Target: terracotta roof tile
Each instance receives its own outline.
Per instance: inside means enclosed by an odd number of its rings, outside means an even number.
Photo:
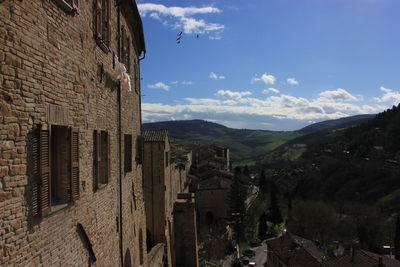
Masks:
[[[165,141],[168,136],[168,130],[164,129],[165,130],[147,130],[142,132],[142,136],[143,136],[145,142],[165,142]]]
[[[387,257],[383,255],[379,255],[371,252],[359,249],[356,249],[353,256],[351,252],[338,258],[334,258],[326,262],[327,267],[339,267],[337,266],[346,267],[379,267],[379,258],[382,258],[382,267],[400,267],[400,261],[394,260]]]
[[[306,267],[323,266],[321,257],[322,253],[316,253],[317,247],[310,242],[305,242],[305,239],[300,238],[289,234],[282,235],[284,236],[267,241],[268,246],[287,266],[296,267]]]

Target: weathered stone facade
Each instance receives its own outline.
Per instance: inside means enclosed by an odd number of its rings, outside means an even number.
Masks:
[[[141,21],[135,2],[126,0],[120,1],[47,0],[33,1],[4,0],[0,4],[0,208],[0,266],[24,265],[43,266],[133,266],[146,265],[146,233],[140,155],[137,151],[137,138],[140,134],[140,100],[139,57],[145,51]],[[36,146],[45,139],[40,134],[43,130],[51,135],[51,152],[61,157],[50,159],[52,166],[59,165],[60,170],[51,170],[48,209],[43,209],[45,200],[41,191],[45,186],[43,176],[38,174],[37,165],[42,163],[44,153]],[[94,181],[95,165],[95,148],[94,135],[101,132],[107,137],[107,162],[99,158],[106,180],[100,183]],[[126,63],[131,79],[132,91],[115,80],[114,54]],[[110,37],[102,36],[104,42],[95,39],[96,15],[100,4],[109,3],[108,14],[102,13],[108,24],[102,24],[110,33]],[[63,150],[63,139],[76,141],[77,146],[66,146]],[[61,168],[71,168],[71,179],[63,177],[67,171]],[[78,3],[76,10],[66,3]],[[65,204],[58,205],[56,199]]]
[[[183,242],[182,236],[176,236],[173,230],[178,228],[187,227],[196,234],[196,221],[191,218],[194,214],[186,213],[190,223],[181,224],[181,222],[177,225],[174,219],[174,206],[180,193],[188,192],[188,175],[191,165],[191,152],[186,150],[182,147],[176,145],[170,144],[167,130],[160,130],[156,131],[143,131],[144,146],[143,179],[147,229],[148,251],[161,243],[165,244],[166,250],[166,261],[169,266],[182,266],[175,260],[180,251],[174,246],[175,242]],[[184,242],[192,242],[186,246],[196,248],[193,258],[197,259],[197,239],[193,238]],[[194,253],[191,249],[189,254]]]
[[[232,182],[232,180],[227,178],[218,177],[214,177],[199,181],[198,188],[195,194],[196,196],[196,208],[198,212],[198,220],[201,225],[205,225],[209,226],[215,223],[221,222],[228,217],[229,202],[228,198]]]
[[[195,210],[194,195],[190,193],[184,193],[182,194],[178,194],[178,198],[174,205],[174,219],[175,225],[174,229],[175,237],[175,242],[174,246],[176,255],[175,259],[176,261],[176,266],[199,267],[199,262],[197,240],[196,214]]]

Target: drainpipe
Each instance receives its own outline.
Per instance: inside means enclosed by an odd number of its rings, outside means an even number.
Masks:
[[[143,57],[139,58],[138,61],[138,69],[139,67],[138,76],[138,83],[139,89],[138,87],[139,93],[139,103],[140,125],[140,132],[142,135],[142,120],[141,103],[141,86],[140,63],[144,58],[145,60],[146,53],[144,50]],[[142,178],[143,176],[143,168],[142,170]]]
[[[122,204],[122,131],[121,108],[121,84],[122,83],[118,82],[117,103],[118,101],[118,142],[119,150],[118,148],[119,168],[119,212],[118,210],[119,216],[119,236],[120,258],[120,266],[122,267],[124,258],[123,257],[124,254],[123,249],[123,216],[122,211],[123,213]],[[118,49],[117,53],[119,58],[121,58],[120,52],[121,50],[121,43],[120,38],[121,34],[120,29],[121,29],[120,16],[120,8],[121,0],[117,4],[117,23],[118,31],[117,29],[118,35]]]

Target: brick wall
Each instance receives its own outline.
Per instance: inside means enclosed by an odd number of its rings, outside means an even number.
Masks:
[[[97,260],[95,266],[114,266],[121,263],[121,254],[131,261],[131,266],[139,266],[141,253],[146,263],[146,255],[139,249],[146,246],[146,238],[140,243],[140,232],[145,236],[145,219],[142,192],[141,165],[135,163],[136,136],[140,133],[140,92],[138,80],[133,80],[132,91],[121,90],[121,134],[132,134],[133,146],[132,172],[125,173],[119,155],[123,156],[123,148],[118,145],[123,142],[119,134],[119,122],[118,83],[111,79],[113,60],[112,52],[119,53],[118,40],[117,8],[112,4],[110,25],[112,30],[110,52],[103,52],[93,38],[93,1],[80,1],[78,14],[72,15],[64,11],[51,0],[31,1],[6,0],[0,4],[0,107],[0,265],[8,266],[29,264],[47,266],[59,265],[66,266],[84,266],[89,264],[89,251],[85,242],[77,230],[77,223],[81,224],[91,243]],[[39,124],[46,125],[55,124],[79,128],[79,199],[66,207],[41,218],[34,217],[32,213],[38,179],[33,170],[36,162],[32,155],[35,131]],[[106,130],[110,137],[110,172],[109,183],[97,191],[93,190],[93,130]],[[124,1],[119,23],[128,27],[128,36],[134,41],[140,37],[137,31],[138,19],[131,5]],[[132,66],[137,66],[140,49],[135,41],[130,52]],[[120,213],[119,198],[122,193],[123,254],[120,250]],[[55,105],[61,112],[57,118],[53,118]],[[131,67],[131,77],[135,77],[135,68]],[[122,192],[120,190],[120,176],[122,180]],[[100,75],[102,65],[105,73]],[[136,23],[133,27],[127,26]]]

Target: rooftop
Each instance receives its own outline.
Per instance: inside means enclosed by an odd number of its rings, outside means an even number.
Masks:
[[[168,130],[164,129],[162,130],[147,130],[142,132],[142,135],[145,142],[165,142],[165,141],[168,136]]]

